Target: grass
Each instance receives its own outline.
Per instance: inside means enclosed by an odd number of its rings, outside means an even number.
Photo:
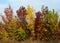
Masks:
[[[38,40],[34,40],[26,39],[28,40],[17,42],[19,41],[12,40],[4,41],[0,41],[0,43],[60,43],[60,40],[56,40],[44,41]]]

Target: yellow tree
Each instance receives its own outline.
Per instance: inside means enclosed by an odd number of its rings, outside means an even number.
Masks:
[[[5,27],[7,32],[8,32],[9,39],[15,40],[14,39],[15,37],[15,33],[18,28],[16,21],[13,19],[5,26],[7,27]]]
[[[26,18],[28,23],[27,26],[29,30],[30,28],[31,34],[32,36],[36,35],[34,33],[34,9],[32,7],[31,8],[29,4],[27,8],[27,13]]]

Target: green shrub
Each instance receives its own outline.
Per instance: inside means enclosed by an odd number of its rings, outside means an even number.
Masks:
[[[25,30],[20,27],[15,33],[15,39],[19,41],[24,40],[27,38],[27,34],[26,34]]]

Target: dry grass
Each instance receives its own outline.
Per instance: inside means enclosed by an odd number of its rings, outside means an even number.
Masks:
[[[34,40],[35,41],[31,40],[27,39],[28,40],[18,42],[18,41],[11,40],[5,41],[0,41],[0,43],[60,43],[60,40],[54,40],[46,41]]]

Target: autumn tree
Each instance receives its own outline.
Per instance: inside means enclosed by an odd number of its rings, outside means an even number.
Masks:
[[[39,11],[40,12],[36,12],[35,24],[35,30],[36,38],[40,37],[41,39],[42,33],[43,25],[42,27],[43,21],[43,14]]]
[[[44,29],[42,29],[46,32],[43,33],[47,36],[46,37],[47,40],[51,38],[49,38],[51,35],[52,39],[54,36],[54,32],[58,27],[58,16],[57,12],[53,11],[55,10],[51,11],[48,10],[48,11],[44,17],[44,18],[43,22],[44,21],[43,25]],[[53,35],[52,36],[52,34],[53,34]],[[48,36],[49,36],[49,37],[48,38]]]
[[[3,21],[6,25],[10,20],[11,22],[11,20],[13,17],[13,11],[10,5],[9,8],[5,8],[4,12],[6,16],[6,17],[1,15]]]
[[[31,31],[31,35],[32,37],[35,36],[34,31],[34,22],[35,24],[34,19],[34,9],[29,5],[28,5],[26,13],[27,13],[26,17],[27,21],[27,26],[30,31]]]
[[[23,27],[27,27],[25,26],[27,22],[26,21],[26,11],[25,7],[21,6],[23,7],[21,7],[16,11],[17,13],[18,18],[19,18],[20,23]]]
[[[21,27],[25,32],[27,36],[28,37],[30,33],[30,31],[27,27],[27,23],[26,16],[27,15],[25,7],[21,6],[17,11],[17,15],[19,19],[18,20]],[[20,27],[19,26],[19,28],[20,28]],[[17,32],[17,34],[18,34],[18,33]]]
[[[0,41],[1,39],[6,41],[7,40],[9,39],[7,38],[8,36],[8,34],[4,27],[4,26],[1,22],[0,25]]]

